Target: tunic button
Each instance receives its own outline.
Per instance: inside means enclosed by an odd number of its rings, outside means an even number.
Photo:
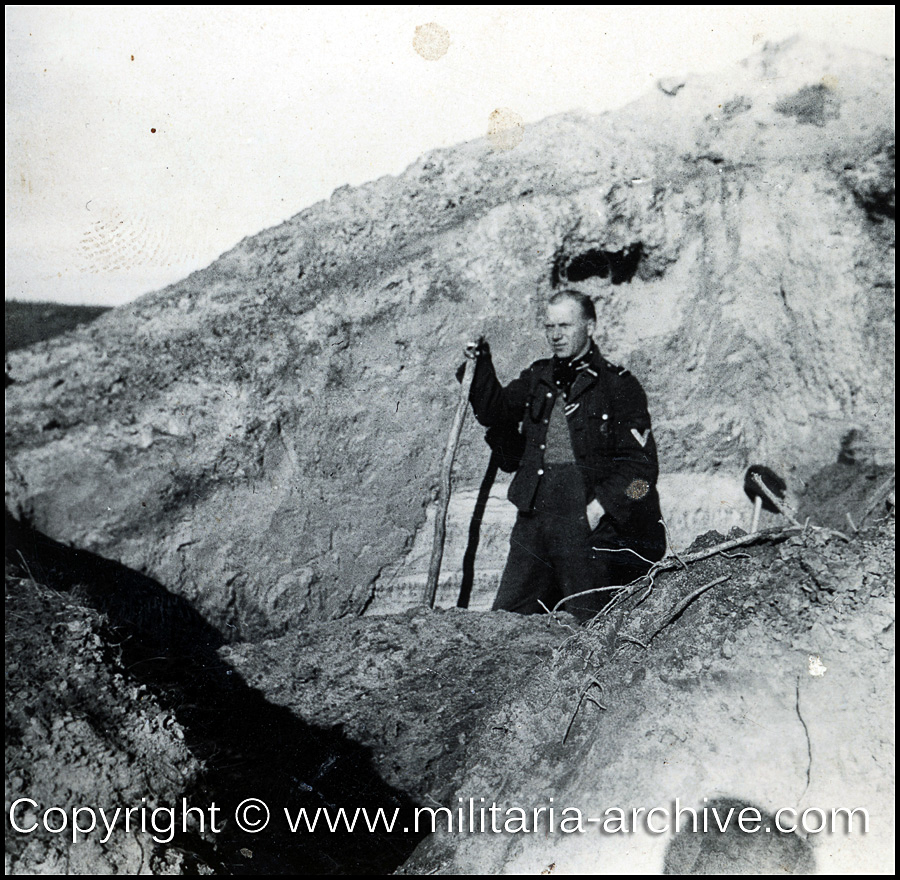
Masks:
[[[544,419],[543,422],[545,424],[549,424],[549,419]]]
[[[544,470],[542,469],[538,469],[536,473],[540,476],[544,474]]]
[[[552,398],[553,396],[552,392],[547,392],[546,397],[548,398]]]
[[[541,444],[539,448],[542,450],[544,450],[546,449],[546,445],[545,444]]]
[[[607,413],[603,413],[602,415],[602,419],[604,420],[608,420],[608,415]]]

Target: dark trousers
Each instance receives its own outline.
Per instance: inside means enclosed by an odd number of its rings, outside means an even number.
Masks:
[[[538,488],[533,512],[519,513],[510,537],[510,551],[492,610],[506,610],[525,614],[544,613],[539,600],[550,609],[561,599],[593,588],[628,583],[645,572],[618,558],[627,554],[612,554],[594,551],[591,545],[592,534],[587,520],[584,484],[578,466],[573,464],[545,464],[545,471]],[[583,621],[592,618],[611,598],[610,591],[592,593],[565,603],[560,607]]]

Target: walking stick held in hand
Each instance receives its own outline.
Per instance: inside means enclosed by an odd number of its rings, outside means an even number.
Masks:
[[[450,497],[452,467],[454,460],[468,406],[468,399],[475,368],[475,359],[467,357],[457,407],[445,450],[441,469],[439,493],[431,558],[425,592],[425,601],[430,608],[434,607],[444,547],[446,531],[446,520]],[[482,342],[480,336],[475,348],[476,353]]]

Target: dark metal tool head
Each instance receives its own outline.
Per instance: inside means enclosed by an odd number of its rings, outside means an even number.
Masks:
[[[744,481],[744,491],[752,501],[761,498],[763,509],[775,513],[779,512],[778,508],[761,492],[754,478],[758,476],[773,495],[780,499],[785,497],[787,486],[785,481],[767,466],[754,464],[746,470]]]

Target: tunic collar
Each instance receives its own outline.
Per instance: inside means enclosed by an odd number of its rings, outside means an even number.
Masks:
[[[578,357],[564,359],[552,357],[552,376],[553,382],[562,392],[566,399],[572,397],[576,385],[587,387],[585,383],[577,381],[583,377],[597,377],[595,362],[599,362],[599,352],[592,339],[587,351]]]

